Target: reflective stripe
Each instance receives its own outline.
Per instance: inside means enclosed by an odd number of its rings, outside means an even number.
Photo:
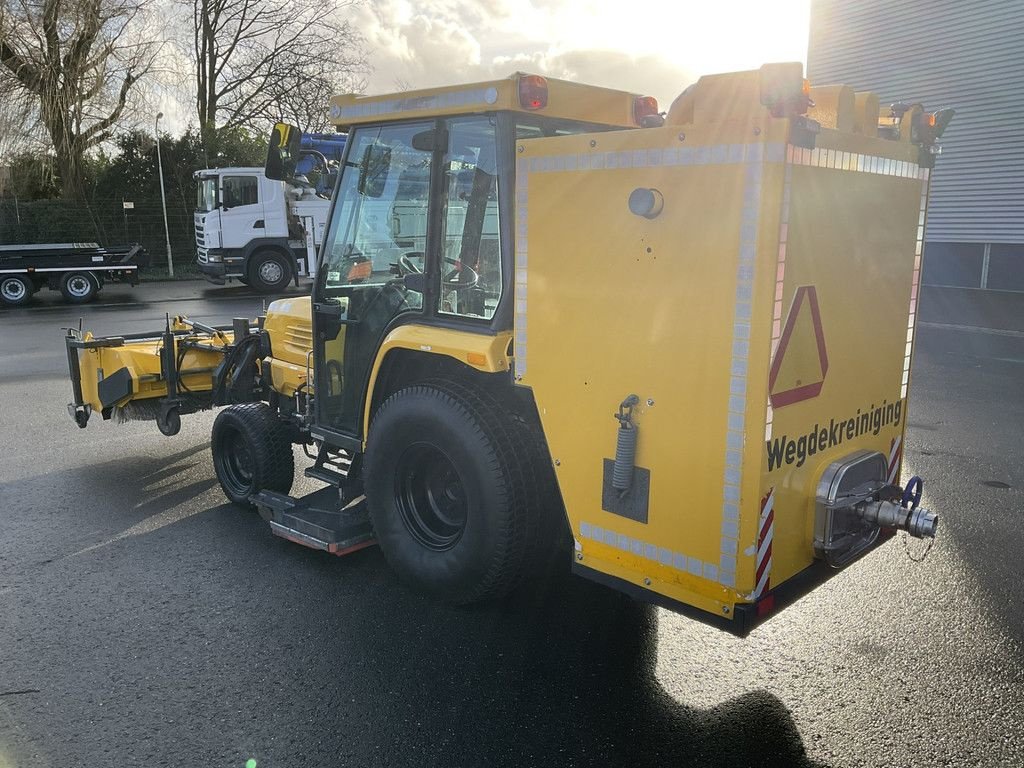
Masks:
[[[22,274],[52,272],[83,272],[106,271],[114,271],[137,270],[139,265],[102,266],[102,267],[89,265],[78,267],[44,268],[25,268],[9,270],[0,270],[0,274]]]
[[[902,436],[898,436],[892,439],[887,466],[887,477],[886,482],[891,485],[896,483],[899,479],[898,475],[901,455],[902,441]]]
[[[580,525],[580,537],[639,556],[681,572],[715,581],[718,577],[718,568],[715,564],[704,562],[697,558],[618,533],[589,522],[582,521]]]
[[[752,303],[764,162],[766,154],[783,156],[781,145],[756,145],[747,145],[743,200],[741,211],[736,273],[736,285],[733,320],[732,359],[730,370],[730,394],[727,404],[725,467],[723,479],[721,531],[718,582],[735,589],[739,538],[742,468],[746,415],[746,397],[749,362],[749,343],[752,313]]]
[[[788,223],[790,207],[792,164],[796,152],[802,152],[801,148],[790,145],[787,149],[787,161],[784,178],[783,197],[778,238],[779,242],[775,275],[776,279],[773,306],[771,339],[769,360],[774,358],[781,337],[786,253],[788,237]],[[766,408],[765,441],[772,439],[773,415],[773,408],[769,397]]]
[[[492,88],[459,91],[452,91],[426,96],[414,96],[377,101],[371,101],[344,106],[332,105],[330,111],[331,119],[358,118],[421,110],[432,110],[477,105],[483,106],[495,104],[497,92]]]
[[[517,161],[517,188],[522,177],[521,169],[525,166],[528,173],[577,171],[658,167],[745,164],[768,162],[781,162],[784,158],[785,144],[779,142],[766,144],[727,144],[706,146],[624,151],[592,152],[568,155],[537,157]]]
[[[904,358],[903,359],[900,398],[907,398],[915,327],[916,313],[919,291],[926,214],[928,195],[928,169],[922,169],[922,188],[912,279],[908,309],[907,333]]]
[[[845,151],[820,148],[809,149],[790,145],[788,148],[789,162],[795,165],[808,166],[913,179],[928,180],[928,169],[921,167],[916,163]]]
[[[774,531],[774,487],[769,490],[767,497],[762,499],[758,530],[758,539],[755,563],[755,589],[750,599],[757,599],[770,589],[770,575],[772,563],[772,547]]]

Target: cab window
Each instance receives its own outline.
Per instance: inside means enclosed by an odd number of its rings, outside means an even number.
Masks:
[[[422,270],[427,241],[430,172],[432,153],[418,138],[431,130],[432,124],[404,124],[357,130],[353,136],[346,170],[343,174],[321,272],[323,295],[332,296],[352,293],[352,289],[376,285],[394,285],[396,291],[404,296],[403,308],[417,308],[421,303],[421,294],[400,286],[402,274]]]
[[[438,313],[490,320],[494,315],[502,293],[501,253],[499,231],[497,152],[494,119],[486,116],[451,120],[448,127],[448,145],[444,160],[444,203],[441,266],[441,287],[438,299]]]
[[[251,176],[225,176],[222,180],[222,198],[223,204],[229,207],[234,207],[258,203],[258,179]]]

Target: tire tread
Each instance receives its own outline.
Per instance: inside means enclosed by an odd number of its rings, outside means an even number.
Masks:
[[[214,437],[210,447],[215,450],[217,431],[226,423],[245,434],[251,445],[256,472],[254,479],[254,491],[265,490],[288,493],[292,486],[295,470],[291,439],[287,427],[268,404],[260,402],[231,405],[219,413],[213,427]],[[236,499],[222,481],[218,472],[218,479],[225,494],[234,503],[249,504],[248,500]]]
[[[467,604],[496,599],[508,593],[540,565],[555,539],[552,526],[545,524],[545,495],[550,489],[535,438],[524,421],[517,418],[491,394],[449,379],[429,379],[395,393],[382,403],[374,416],[374,422],[398,399],[413,396],[439,399],[457,411],[468,425],[484,438],[492,451],[486,462],[503,480],[500,492],[502,513],[496,538],[503,544],[495,548],[479,582],[441,598],[451,603]],[[400,564],[394,563],[386,550],[385,557],[393,568],[401,572]],[[371,423],[370,440],[374,437]]]

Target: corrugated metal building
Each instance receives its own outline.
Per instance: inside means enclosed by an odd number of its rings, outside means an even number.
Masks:
[[[922,102],[929,111],[948,106],[958,111],[942,140],[942,153],[932,179],[923,279],[926,284],[1024,291],[1024,93],[1024,3],[1019,0],[812,0],[807,73],[814,85],[841,83],[878,93],[883,106],[896,101]]]

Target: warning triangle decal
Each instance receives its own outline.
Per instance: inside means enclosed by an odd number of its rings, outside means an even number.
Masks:
[[[769,380],[769,399],[774,409],[816,397],[820,393],[828,368],[828,359],[815,286],[801,286],[796,290],[771,366]]]

